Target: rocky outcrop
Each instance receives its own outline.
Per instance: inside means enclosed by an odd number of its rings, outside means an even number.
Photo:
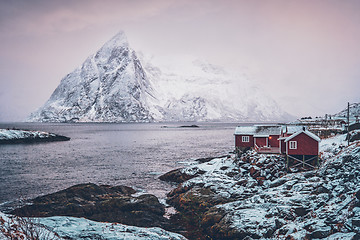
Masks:
[[[19,216],[36,217],[64,216],[83,217],[92,220],[106,222],[114,222],[143,227],[155,227],[153,226],[168,228],[168,221],[163,216],[165,212],[165,208],[154,195],[146,194],[136,197],[130,195],[136,192],[134,189],[124,186],[119,186],[97,185],[89,183],[72,186],[73,187],[51,194],[35,198],[31,202],[32,204],[14,210],[12,214]]]
[[[160,176],[159,179],[163,181],[174,183],[181,183],[186,181],[203,174],[207,172],[206,171],[199,169],[195,169],[194,167],[194,171],[190,173],[186,173],[183,168],[179,168],[179,169],[172,170]],[[215,157],[209,157],[196,159],[195,161],[199,163],[205,163],[217,158],[222,158],[227,157],[228,159],[231,155],[223,155],[225,156]]]
[[[7,144],[28,143],[45,142],[64,141],[68,141],[71,139],[68,137],[52,133],[38,131],[22,130],[16,129],[0,129],[0,144]]]
[[[177,183],[181,183],[194,177],[196,176],[192,175],[188,175],[184,173],[182,173],[182,169],[174,169],[176,170],[171,170],[171,171],[164,174],[159,177],[160,180],[164,181]]]
[[[348,133],[350,134],[347,136],[347,140],[348,138],[350,142],[352,142],[359,141],[360,139],[360,130],[354,130]]]
[[[173,216],[173,220],[181,224],[187,231],[184,235],[190,239],[262,239],[266,238],[287,239],[360,239],[360,192],[359,188],[360,180],[359,166],[360,160],[360,144],[356,143],[338,150],[331,149],[331,154],[336,153],[333,157],[327,158],[325,163],[317,170],[293,173],[286,173],[285,168],[285,161],[282,157],[274,155],[263,155],[250,151],[242,155],[238,158],[232,157],[214,159],[208,162],[184,168],[181,172],[194,177],[178,185],[178,187],[168,194],[168,202],[178,210],[177,214]],[[200,171],[205,171],[201,174],[196,174]]]

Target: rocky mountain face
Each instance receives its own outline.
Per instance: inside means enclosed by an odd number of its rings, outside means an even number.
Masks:
[[[30,116],[28,121],[53,122],[67,122],[71,121],[90,122],[140,122],[163,121],[269,121],[287,120],[290,116],[280,109],[276,102],[244,75],[229,72],[222,68],[190,57],[175,57],[164,59],[142,56],[131,49],[124,33],[120,32],[105,44],[101,49],[91,56],[78,68],[64,78],[44,106]]]
[[[84,64],[63,78],[60,84],[55,90],[44,106],[30,116],[30,121],[57,122],[77,121],[88,122],[146,122],[154,120],[150,112],[147,99],[152,97],[152,89],[151,84],[148,80],[139,60],[135,52],[130,47],[124,34],[120,32],[109,41],[98,51],[93,55],[87,58]]]
[[[350,105],[349,111],[350,117],[360,116],[360,103],[353,103],[351,104]],[[342,117],[346,117],[347,115],[347,108],[345,108],[345,109],[334,115],[335,116]]]

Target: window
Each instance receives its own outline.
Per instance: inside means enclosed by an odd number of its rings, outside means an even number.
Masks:
[[[297,141],[289,141],[289,149],[297,149]]]
[[[242,142],[249,142],[249,136],[242,136]]]

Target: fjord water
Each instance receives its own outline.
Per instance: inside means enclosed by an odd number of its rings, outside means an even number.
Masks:
[[[151,193],[161,198],[173,187],[167,183],[161,182],[158,178],[161,174],[181,166],[197,158],[223,155],[233,150],[234,142],[233,134],[236,124],[224,123],[200,123],[198,128],[182,128],[181,125],[192,125],[187,123],[152,123],[118,124],[83,123],[69,124],[39,123],[2,123],[0,128],[16,128],[52,132],[70,137],[71,141],[29,144],[0,145],[0,203],[16,201],[21,198],[26,199],[54,192],[76,184],[92,182],[97,184],[122,185],[130,186],[141,192]]]

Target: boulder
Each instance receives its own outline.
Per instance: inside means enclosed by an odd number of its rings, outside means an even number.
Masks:
[[[321,238],[320,239],[328,237],[332,232],[332,230],[330,226],[322,226],[320,227],[316,227],[314,231],[312,233],[308,234],[308,236],[310,239],[319,238],[317,239]]]
[[[182,172],[182,169],[177,169],[173,170],[164,174],[159,177],[160,180],[168,182],[181,183],[192,178],[196,177],[198,175],[189,175],[185,173]],[[199,174],[201,174],[200,172]]]
[[[33,199],[31,205],[27,205],[12,211],[12,214],[19,216],[32,217],[66,216],[83,217],[92,220],[106,222],[114,222],[143,227],[165,227],[168,225],[167,220],[163,216],[165,212],[165,208],[154,195],[146,194],[136,197],[131,196],[136,190],[125,186],[119,186],[97,185],[89,183],[72,186],[67,189]]]

